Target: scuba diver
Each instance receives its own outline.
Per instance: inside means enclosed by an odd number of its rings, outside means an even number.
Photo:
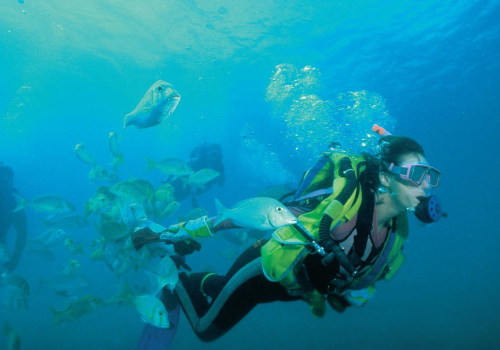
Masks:
[[[2,266],[0,266],[0,273],[4,271],[10,272],[16,269],[26,244],[27,236],[27,229],[26,216],[24,210],[19,210],[14,212],[16,205],[16,200],[13,194],[18,192],[13,186],[14,173],[12,169],[4,163],[0,161],[0,243],[4,245],[7,243],[7,235],[11,227],[13,227],[17,234],[13,253],[11,254],[10,259]]]
[[[170,311],[180,305],[197,336],[203,341],[213,341],[231,329],[260,302],[303,300],[308,304],[313,315],[319,318],[324,317],[327,303],[338,312],[344,312],[347,307],[364,305],[374,294],[376,281],[391,278],[404,262],[403,245],[408,235],[408,212],[414,212],[422,222],[436,222],[442,215],[439,202],[435,196],[428,196],[429,189],[438,187],[441,173],[428,163],[422,147],[410,137],[392,135],[378,126],[373,130],[381,135],[377,154],[348,155],[333,151],[323,153],[316,164],[305,173],[293,198],[284,204],[298,217],[298,223],[278,228],[270,239],[258,241],[239,256],[224,276],[211,272],[181,273],[173,293],[166,289],[162,290],[162,299]],[[136,238],[155,233],[159,240],[184,249],[194,243],[192,251],[199,249],[194,238],[212,236],[220,230],[236,227],[228,219],[214,226],[215,218],[204,217],[176,224],[160,232],[142,228],[135,233]],[[138,349],[164,349],[166,342],[161,343],[156,333],[144,331]],[[175,329],[164,331],[172,336]]]
[[[181,179],[177,179],[171,182],[171,183],[175,190],[175,198],[179,202],[191,195],[192,197],[192,204],[194,208],[198,207],[198,204],[196,196],[212,187],[216,182],[220,188],[224,185],[225,181],[224,166],[222,161],[223,156],[221,144],[204,142],[195,147],[191,152],[187,163],[194,172],[207,168],[215,170],[219,173],[219,176],[205,184],[204,189],[193,189],[189,186],[185,186],[185,184]]]

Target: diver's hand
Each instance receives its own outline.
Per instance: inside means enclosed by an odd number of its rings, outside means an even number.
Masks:
[[[203,217],[169,226],[167,229],[160,234],[160,238],[169,241],[173,242],[177,242],[186,240],[198,237],[207,237],[213,235],[207,222],[207,216],[203,216]]]
[[[191,254],[195,252],[196,251],[200,251],[202,247],[200,243],[193,239],[189,239],[189,240],[180,241],[173,243],[173,245],[175,252],[179,255],[183,256]]]

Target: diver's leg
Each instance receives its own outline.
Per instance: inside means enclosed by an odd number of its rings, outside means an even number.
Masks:
[[[225,276],[215,274],[211,272],[185,273],[179,273],[179,280],[183,285],[197,314],[199,317],[203,316],[208,309],[210,303],[209,299],[214,300],[233,275],[246,265],[260,256],[260,248],[264,241],[258,241],[252,246],[245,250],[236,260],[230,268]]]
[[[268,281],[263,274],[261,266],[260,247],[253,247],[244,252],[231,268],[226,276],[210,275],[201,283],[203,279],[202,275],[193,276],[193,281],[187,275],[179,279],[175,291],[182,307],[193,329],[199,338],[204,341],[210,341],[219,337],[229,330],[236,324],[254,307],[260,303],[275,301],[288,301],[301,299],[289,295],[284,287],[279,284]],[[206,295],[213,298],[209,305]],[[253,257],[251,261],[247,260]]]

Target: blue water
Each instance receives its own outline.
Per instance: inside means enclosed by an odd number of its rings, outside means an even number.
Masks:
[[[171,82],[183,97],[176,111],[162,124],[150,129],[127,128],[123,136],[124,167],[120,171],[121,178],[140,177],[159,185],[158,173],[146,172],[145,155],[154,159],[173,157],[187,159],[192,148],[203,141],[221,143],[226,167],[226,186],[212,188],[200,197],[200,204],[215,215],[214,197],[229,205],[258,194],[267,186],[297,182],[303,172],[332,140],[355,152],[372,146],[360,146],[374,121],[391,127],[393,133],[411,136],[424,146],[428,160],[444,174],[438,194],[449,217],[427,228],[412,220],[411,234],[405,247],[406,262],[393,280],[378,283],[376,296],[367,306],[337,314],[331,309],[322,320],[313,319],[304,303],[268,304],[257,307],[227,335],[212,343],[199,342],[183,315],[172,349],[363,349],[499,349],[499,242],[497,225],[500,163],[497,156],[500,107],[500,2],[496,1],[313,1],[169,1],[2,1],[0,13],[0,158],[15,169],[15,187],[28,199],[50,194],[68,198],[82,215],[86,204],[99,185],[88,180],[89,167],[72,153],[76,144],[83,142],[101,165],[110,166],[107,133],[122,130],[123,114],[130,112],[146,91],[158,78]],[[31,287],[28,310],[4,312],[0,314],[20,336],[23,349],[134,349],[143,326],[138,313],[130,307],[105,306],[71,323],[53,324],[50,307],[62,309],[69,300],[44,289],[37,293],[39,277],[55,277],[71,256],[62,248],[53,262],[25,253],[16,272],[27,279]],[[118,279],[103,262],[90,261],[90,241],[99,235],[89,227],[71,232],[72,238],[83,243],[86,255],[76,256],[91,284],[78,295],[94,294],[106,300],[116,292]],[[203,241],[204,250],[187,258],[194,268],[211,267],[222,272],[232,263],[225,253],[238,248],[216,239]],[[29,236],[34,238],[43,230],[42,215],[28,208]],[[184,202],[178,212],[161,223],[169,225],[190,206]],[[287,64],[289,76],[277,76],[276,66]],[[7,342],[2,335],[0,349]],[[287,96],[286,85],[293,87]]]

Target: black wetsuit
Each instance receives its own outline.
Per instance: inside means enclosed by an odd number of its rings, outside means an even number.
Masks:
[[[260,250],[265,241],[261,240],[257,242],[238,257],[225,276],[207,273],[195,273],[188,275],[181,273],[175,291],[182,307],[193,329],[199,338],[204,341],[211,341],[223,335],[235,325],[258,304],[276,301],[289,301],[300,300],[300,296],[291,296],[281,284],[269,281],[262,272]],[[204,278],[202,291],[200,287]]]
[[[10,271],[16,268],[23,250],[26,244],[27,234],[27,229],[26,216],[24,210],[21,210],[13,212],[16,205],[15,199],[13,195],[14,190],[8,191],[0,187],[0,243],[5,244],[7,243],[7,234],[12,225],[17,232],[16,241],[14,251],[11,257],[11,261],[6,264]]]

